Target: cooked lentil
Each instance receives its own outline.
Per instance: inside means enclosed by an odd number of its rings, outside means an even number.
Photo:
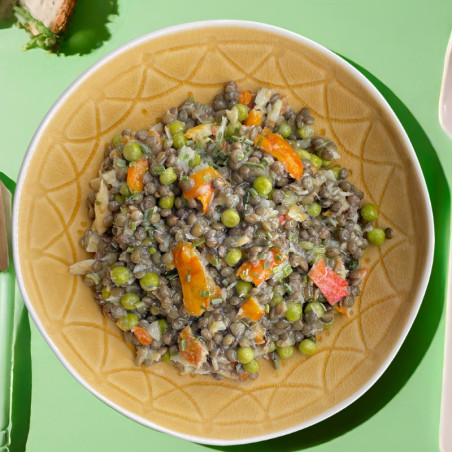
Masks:
[[[295,113],[284,97],[268,88],[259,89],[246,106],[235,82],[229,81],[210,105],[203,105],[190,97],[179,106],[168,109],[158,124],[138,130],[125,129],[107,145],[99,177],[90,182],[93,191],[87,198],[88,214],[94,225],[81,238],[81,245],[95,256],[71,266],[71,273],[83,275],[83,281],[95,291],[95,299],[105,314],[123,330],[125,339],[136,346],[136,365],[148,365],[161,361],[171,363],[184,373],[206,374],[240,380],[258,377],[260,358],[271,360],[279,368],[278,359],[289,359],[296,349],[306,356],[315,353],[317,335],[334,323],[335,316],[349,311],[359,293],[365,273],[358,262],[368,244],[380,244],[394,236],[393,228],[379,229],[372,224],[378,216],[374,204],[359,205],[365,194],[348,181],[348,169],[330,165],[339,158],[336,144],[327,138],[316,135],[315,120],[307,106]],[[316,280],[315,271],[323,260],[334,284],[326,288]],[[335,284],[345,287],[338,299]]]

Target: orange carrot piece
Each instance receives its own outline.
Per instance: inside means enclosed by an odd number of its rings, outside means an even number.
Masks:
[[[257,286],[266,280],[272,275],[273,269],[285,261],[287,257],[276,249],[272,248],[267,251],[266,258],[262,260],[248,261],[244,262],[237,271],[237,276],[240,276],[244,281],[253,282]]]
[[[185,310],[189,313],[196,316],[200,316],[206,308],[210,307],[210,301],[214,298],[220,297],[221,293],[221,289],[217,286],[203,264],[200,253],[193,247],[191,243],[179,243],[172,251],[182,288],[183,300]]]
[[[246,119],[245,120],[245,126],[257,126],[261,125],[263,118],[263,113],[262,111],[251,109],[253,110],[250,110]]]
[[[161,135],[157,132],[153,130],[149,130],[149,135],[154,136],[158,139],[158,143],[161,144],[162,140],[162,139]]]
[[[243,303],[238,312],[238,317],[241,318],[246,317],[253,321],[258,321],[265,313],[265,312],[261,305],[251,296],[245,303]]]
[[[139,327],[135,327],[131,330],[135,336],[142,345],[150,345],[152,342],[152,338],[143,328]]]
[[[344,306],[336,305],[332,308],[332,309],[340,313],[346,317],[348,318],[350,317],[349,313],[349,309]]]
[[[330,304],[332,305],[349,295],[348,288],[348,283],[326,265],[324,259],[319,259],[313,266],[309,272],[308,275],[317,286]]]
[[[208,168],[193,174],[189,177],[194,181],[194,185],[192,189],[184,191],[183,192],[185,198],[188,199],[196,198],[196,199],[200,200],[203,206],[203,213],[206,213],[209,205],[213,196],[214,189],[212,183],[213,179],[218,178],[222,178],[221,174],[217,172],[214,168],[208,166]]]
[[[239,103],[240,103],[249,107],[250,108],[252,108],[253,104],[253,97],[251,92],[247,91],[242,91],[239,96]]]
[[[179,352],[182,357],[188,362],[193,365],[199,369],[206,360],[208,354],[207,350],[201,342],[196,340],[189,326],[187,326],[180,332],[179,337]]]
[[[258,135],[255,141],[255,145],[270,154],[283,164],[288,173],[295,179],[300,179],[303,172],[303,164],[298,154],[286,140],[279,134],[270,132],[266,136],[262,135]]]
[[[127,183],[130,189],[133,191],[141,192],[144,188],[143,177],[148,169],[148,162],[146,158],[141,158],[136,161],[134,166],[129,166],[127,174]]]

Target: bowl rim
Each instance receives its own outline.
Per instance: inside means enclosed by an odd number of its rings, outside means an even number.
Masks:
[[[363,74],[337,54],[318,43],[295,32],[261,22],[224,19],[220,20],[209,20],[184,23],[160,29],[138,37],[116,48],[101,58],[82,73],[62,92],[45,116],[31,140],[21,166],[17,182],[13,208],[13,254],[18,285],[29,313],[39,331],[59,360],[75,379],[100,400],[127,417],[143,425],[178,438],[202,444],[221,446],[236,445],[263,441],[282,436],[307,428],[336,414],[358,399],[373,386],[392,362],[407,336],[416,317],[424,297],[429,280],[433,262],[435,240],[433,214],[427,186],[416,154],[407,134],[400,121],[384,97],[377,89]],[[271,33],[303,44],[314,49],[333,61],[350,74],[359,80],[390,117],[408,152],[423,195],[421,202],[425,209],[428,229],[427,244],[427,256],[415,304],[398,340],[385,360],[368,381],[356,392],[344,400],[311,419],[289,428],[261,435],[229,440],[184,434],[156,424],[121,407],[98,392],[73,368],[47,334],[34,309],[26,289],[20,265],[18,227],[19,221],[18,217],[23,186],[36,146],[52,117],[73,91],[101,66],[122,53],[140,44],[174,33],[211,27],[231,27],[252,29]]]

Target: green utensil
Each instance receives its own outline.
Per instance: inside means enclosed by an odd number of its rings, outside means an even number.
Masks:
[[[15,183],[0,171],[2,199],[4,214],[4,223],[7,239],[7,246],[9,262],[6,269],[0,273],[0,451],[12,452],[25,450],[29,427],[31,395],[31,365],[30,342],[30,328],[28,314],[16,284],[16,280],[11,248],[11,206]]]

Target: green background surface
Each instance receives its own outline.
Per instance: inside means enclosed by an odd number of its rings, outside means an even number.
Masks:
[[[193,0],[189,2],[163,2],[125,0],[79,0],[69,34],[73,39],[64,46],[65,55],[53,55],[38,49],[22,52],[21,47],[27,40],[26,33],[14,27],[0,29],[0,169],[16,181],[24,154],[37,127],[54,102],[74,79],[103,56],[131,39],[167,26],[206,19],[239,19],[263,22],[285,28],[314,40],[349,60],[379,88],[399,117],[413,143],[428,183],[435,217],[437,240],[433,273],[421,310],[412,330],[393,364],[373,388],[358,401],[332,418],[304,431],[255,445],[211,448],[181,440],[146,428],[128,419],[101,402],[79,384],[60,363],[32,323],[31,328],[32,386],[31,417],[27,451],[34,452],[122,451],[126,450],[205,451],[212,449],[224,451],[365,451],[437,451],[443,358],[445,283],[449,230],[450,196],[446,182],[452,182],[452,142],[441,129],[438,120],[438,102],[444,56],[452,25],[452,0],[386,0],[374,1],[354,0],[268,1],[250,2],[231,0],[222,3]],[[100,45],[97,49],[76,54],[82,44],[74,33],[81,28],[93,27],[97,22],[103,23],[94,34]],[[118,15],[106,15],[117,10]]]

